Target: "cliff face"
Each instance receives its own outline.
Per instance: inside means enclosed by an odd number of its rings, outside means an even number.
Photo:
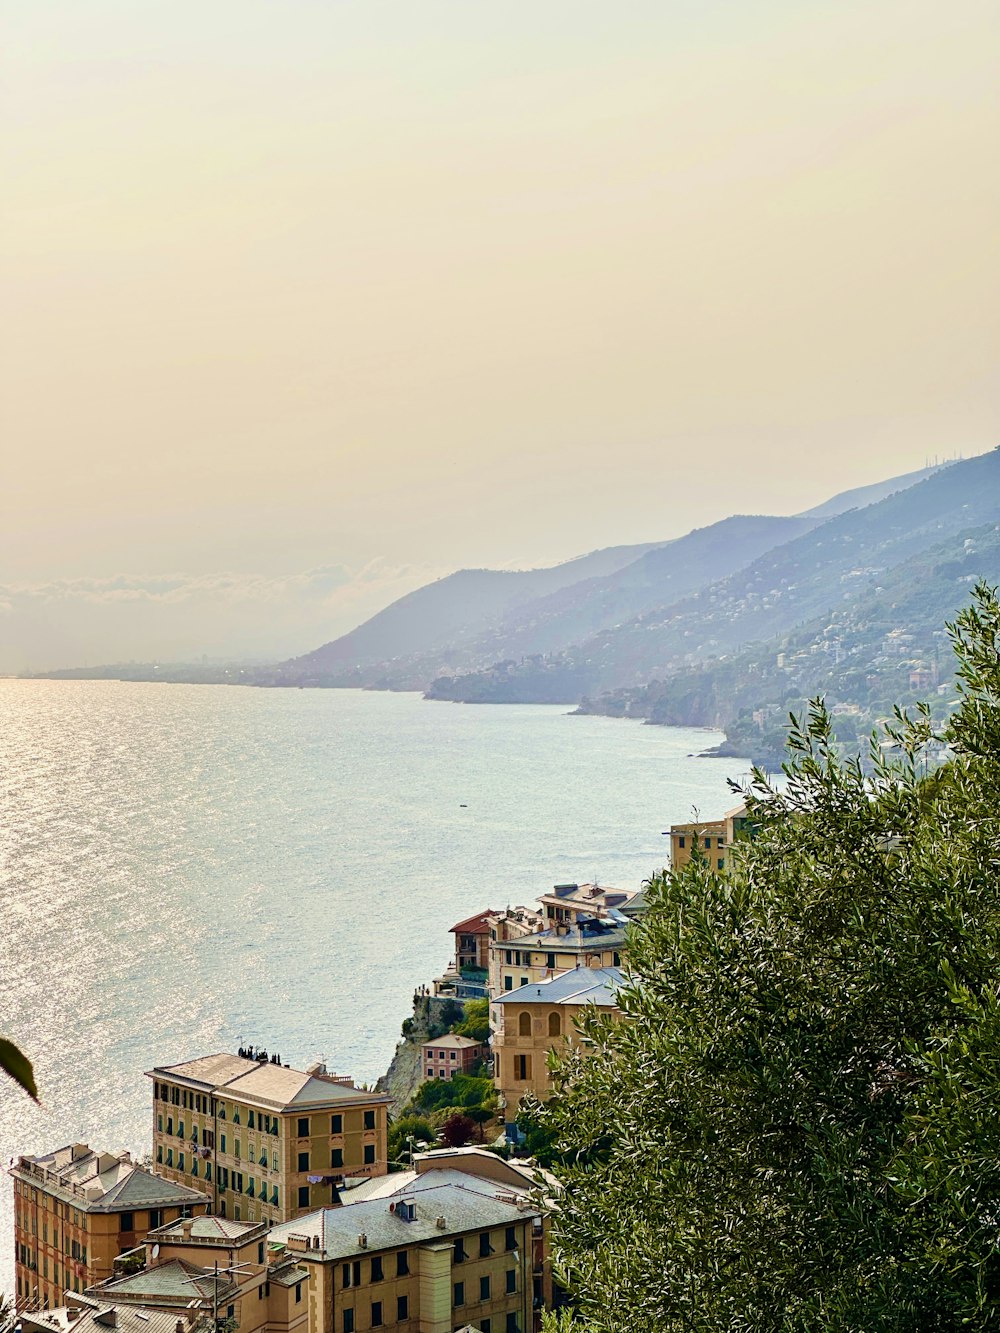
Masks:
[[[413,1097],[423,1081],[420,1057],[421,1044],[438,1036],[454,1021],[454,1007],[464,1008],[459,1000],[415,994],[412,1017],[404,1022],[404,1035],[398,1044],[386,1073],[380,1077],[376,1084],[377,1091],[388,1094],[392,1098],[391,1117],[397,1117],[403,1108]]]

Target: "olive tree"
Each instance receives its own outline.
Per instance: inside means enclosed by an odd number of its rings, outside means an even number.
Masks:
[[[620,997],[621,1021],[592,1013],[584,1024],[589,1051],[569,1054],[557,1068],[557,1092],[535,1118],[553,1137],[566,1190],[554,1219],[554,1256],[562,1277],[587,1327],[602,1332],[888,1330],[986,1330],[1000,1323],[1000,1004],[1000,609],[995,592],[981,585],[950,631],[958,657],[961,700],[947,730],[951,762],[926,775],[929,715],[898,716],[889,733],[893,759],[873,741],[871,766],[837,759],[822,702],[791,727],[784,785],[756,770],[745,792],[753,834],[728,852],[724,874],[699,859],[649,882],[649,913],[630,930],[630,982]]]

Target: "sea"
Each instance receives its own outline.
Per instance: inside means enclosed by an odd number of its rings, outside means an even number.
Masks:
[[[81,1140],[101,1149],[149,1153],[152,1123],[150,1068],[245,1044],[261,1045],[297,1068],[323,1058],[330,1068],[368,1083],[386,1070],[416,989],[444,970],[454,946],[449,926],[483,909],[528,904],[555,883],[595,881],[636,890],[667,861],[670,822],[715,817],[735,803],[726,780],[746,777],[748,761],[695,757],[722,738],[717,733],[572,714],[563,706],[433,704],[414,694],[84,681],[32,681],[0,679],[0,1032],[19,1043],[34,1063],[41,1105],[0,1078],[0,1163]],[[13,1232],[10,1178],[0,1174],[0,1291],[13,1288]]]

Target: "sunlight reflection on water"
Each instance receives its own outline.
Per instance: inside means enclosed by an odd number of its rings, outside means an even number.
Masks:
[[[152,1103],[144,1069],[257,1040],[299,1067],[323,1053],[338,1070],[369,1081],[386,1069],[415,985],[429,980],[448,961],[453,921],[484,907],[530,902],[555,881],[593,879],[634,888],[667,858],[663,829],[697,809],[708,818],[734,804],[724,780],[746,772],[744,761],[689,758],[719,738],[710,733],[567,715],[567,709],[541,706],[469,707],[426,703],[415,695],[85,682],[2,681],[0,685],[0,897],[4,985],[0,1027],[31,1053],[44,1104],[37,1108],[9,1085],[0,1087],[0,1156],[40,1152],[80,1139],[104,1148],[149,1151]],[[0,1291],[12,1282],[11,1181],[0,1187]]]

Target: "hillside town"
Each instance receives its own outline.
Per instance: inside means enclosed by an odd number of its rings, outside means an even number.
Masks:
[[[452,926],[453,950],[447,969],[424,990],[439,1012],[457,1016],[449,1029],[420,1042],[411,1104],[332,1072],[321,1061],[299,1071],[257,1046],[204,1055],[145,1071],[150,1091],[150,1153],[139,1162],[128,1152],[76,1143],[13,1159],[15,1306],[22,1333],[105,1333],[366,1333],[375,1328],[407,1333],[537,1333],[543,1312],[562,1303],[550,1258],[549,1219],[559,1205],[560,1181],[544,1164],[526,1154],[519,1112],[526,1096],[544,1101],[552,1089],[551,1055],[579,1045],[583,1017],[596,1009],[614,1018],[628,963],[628,929],[645,911],[644,892],[566,882],[541,895],[535,905],[482,910]],[[672,865],[679,868],[696,854],[722,869],[730,845],[748,830],[741,806],[714,821],[673,825],[670,831]],[[420,1106],[423,1089],[443,1108],[418,1142],[411,1133],[400,1156],[398,1127]],[[483,1083],[491,1094],[475,1143],[468,1141],[475,1126],[448,1093]]]

